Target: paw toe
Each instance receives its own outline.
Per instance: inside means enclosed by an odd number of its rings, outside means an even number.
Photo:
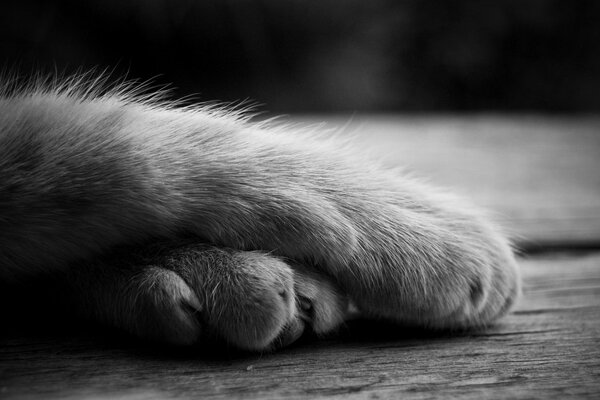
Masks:
[[[475,279],[470,285],[469,296],[470,302],[475,309],[479,308],[485,297],[485,292],[484,287],[480,279]]]
[[[295,297],[292,271],[283,261],[265,254],[254,252],[237,252],[235,258],[235,263],[229,271],[221,271],[224,275],[219,277],[219,290],[214,292],[205,314],[207,327],[213,334],[234,346],[245,350],[256,351],[271,350],[288,344],[297,339],[303,332],[303,325],[296,322],[296,309],[293,301]]]
[[[470,283],[469,299],[462,311],[455,316],[459,326],[469,327],[470,326],[482,326],[491,323],[509,311],[512,306],[518,297],[520,292],[520,281],[517,264],[511,256],[506,262],[493,269],[492,277],[486,286],[481,279]]]
[[[304,268],[295,270],[295,278],[296,302],[298,309],[299,317],[313,329],[311,330],[317,334],[325,334],[335,330],[347,319],[349,308],[349,302],[346,296],[342,294],[338,288],[326,277],[316,272]]]
[[[286,347],[297,341],[301,337],[304,332],[305,328],[305,322],[300,318],[293,318],[284,326],[279,334],[271,343],[269,347],[272,351],[280,348]]]
[[[142,290],[136,301],[135,327],[138,334],[149,339],[176,345],[189,345],[195,343],[201,335],[201,329],[199,314],[202,309],[201,302],[187,284],[174,272],[159,268],[154,268],[147,271],[140,285]]]

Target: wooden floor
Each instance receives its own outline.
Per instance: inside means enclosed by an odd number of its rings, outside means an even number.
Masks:
[[[200,398],[452,398],[600,398],[600,118],[479,117],[387,117],[355,118],[351,121],[330,119],[332,124],[343,123],[357,135],[357,142],[366,141],[387,164],[406,165],[442,185],[451,186],[493,209],[504,226],[515,235],[524,250],[520,256],[525,292],[515,311],[489,330],[452,335],[405,330],[393,326],[363,322],[350,325],[337,337],[322,341],[306,340],[280,353],[255,355],[229,353],[219,356],[206,350],[193,349],[179,350],[149,348],[112,333],[34,323],[44,316],[33,314],[27,328],[20,326],[10,317],[3,318],[0,339],[0,398],[89,398],[93,399]]]

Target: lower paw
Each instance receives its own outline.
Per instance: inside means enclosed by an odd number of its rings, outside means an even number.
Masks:
[[[273,350],[294,343],[307,329],[321,336],[334,330],[345,320],[348,309],[348,300],[327,277],[320,273],[301,267],[292,268],[280,259],[261,252],[249,252],[198,245],[189,245],[176,248],[143,251],[123,268],[102,268],[103,283],[90,285],[95,291],[85,294],[95,298],[88,304],[94,304],[96,317],[144,339],[178,345],[190,345],[208,338],[215,339],[241,349],[253,351]]]

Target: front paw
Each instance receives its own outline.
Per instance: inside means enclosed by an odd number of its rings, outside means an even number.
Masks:
[[[518,266],[510,248],[503,240],[499,239],[495,244],[495,249],[489,248],[485,251],[478,247],[477,253],[472,253],[465,260],[459,272],[448,276],[446,281],[440,281],[432,280],[429,291],[435,294],[435,299],[431,303],[431,310],[418,318],[416,322],[420,325],[434,328],[449,329],[477,328],[488,325],[506,313],[516,301],[520,293],[520,280]]]
[[[305,322],[299,318],[294,287],[294,275],[292,270],[286,263],[279,259],[260,252],[250,252],[199,245],[192,245],[169,251],[167,258],[163,259],[162,266],[177,272],[187,282],[198,297],[203,306],[201,318],[207,334],[238,348],[253,351],[273,350],[290,344],[298,339],[305,330]]]
[[[300,338],[305,331],[309,330],[319,335],[323,335],[334,331],[348,318],[349,300],[328,277],[303,265],[294,264],[293,270],[289,264],[280,259],[261,252],[248,252],[229,249],[207,248],[200,246],[199,251],[190,246],[178,251],[179,258],[175,252],[165,266],[178,271],[204,301],[203,319],[208,333],[226,341],[236,347],[253,351],[273,350],[288,346]]]
[[[121,294],[113,299],[108,321],[140,337],[173,344],[191,344],[209,337],[241,349],[253,351],[275,350],[293,343],[308,329],[320,335],[334,331],[347,318],[348,300],[326,276],[301,265],[292,268],[280,259],[261,252],[251,252],[200,245],[188,245],[147,252],[148,258],[135,260],[152,266],[139,266],[132,278],[122,279],[122,270],[113,271],[119,279],[110,284]]]
[[[260,252],[246,252],[200,245],[159,245],[125,251],[112,258],[79,268],[72,278],[75,302],[84,316],[121,329],[141,338],[156,342],[178,345],[189,345],[202,342],[209,337],[241,349],[254,351],[269,350],[287,345],[299,338],[304,330],[305,323],[298,315],[295,298],[293,272],[289,266],[279,259]]]
[[[520,293],[520,275],[518,265],[508,241],[487,221],[475,219],[465,226],[466,232],[459,232],[462,237],[452,244],[454,250],[445,262],[438,265],[438,269],[434,271],[428,290],[435,296],[431,313],[420,318],[422,325],[437,328],[447,329],[481,327],[492,323],[507,312],[516,301]],[[444,279],[434,279],[440,276]]]
[[[428,214],[418,214],[409,225],[396,222],[392,229],[373,229],[364,248],[369,249],[355,258],[353,275],[345,274],[342,278],[343,286],[353,298],[361,311],[366,316],[391,320],[404,324],[429,328],[452,329],[484,326],[492,322],[507,311],[515,301],[520,291],[520,281],[518,267],[508,242],[487,220],[470,211],[447,211]],[[415,215],[406,212],[405,217]]]
[[[478,209],[465,201],[439,191],[412,179],[382,174],[377,181],[345,182],[346,186],[338,194],[333,188],[328,201],[334,200],[345,219],[346,232],[354,232],[341,245],[331,242],[310,240],[312,251],[298,259],[313,260],[317,268],[332,278],[350,298],[364,317],[395,321],[402,324],[433,328],[464,328],[488,324],[508,310],[519,294],[520,282],[517,265],[508,241]],[[323,250],[315,243],[332,246]]]

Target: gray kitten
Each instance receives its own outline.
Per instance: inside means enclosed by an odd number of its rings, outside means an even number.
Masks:
[[[0,97],[0,280],[11,283],[48,272],[63,276],[82,315],[123,329],[141,337],[180,345],[193,344],[209,333],[245,350],[275,349],[295,341],[307,328],[321,335],[332,331],[354,314],[420,327],[450,329],[486,325],[507,311],[519,293],[519,273],[508,241],[476,207],[404,174],[387,170],[340,141],[284,126],[251,122],[242,115],[204,106],[181,107],[137,94],[127,86],[103,92],[92,85],[69,80],[59,84],[35,84],[19,89],[5,88]]]

